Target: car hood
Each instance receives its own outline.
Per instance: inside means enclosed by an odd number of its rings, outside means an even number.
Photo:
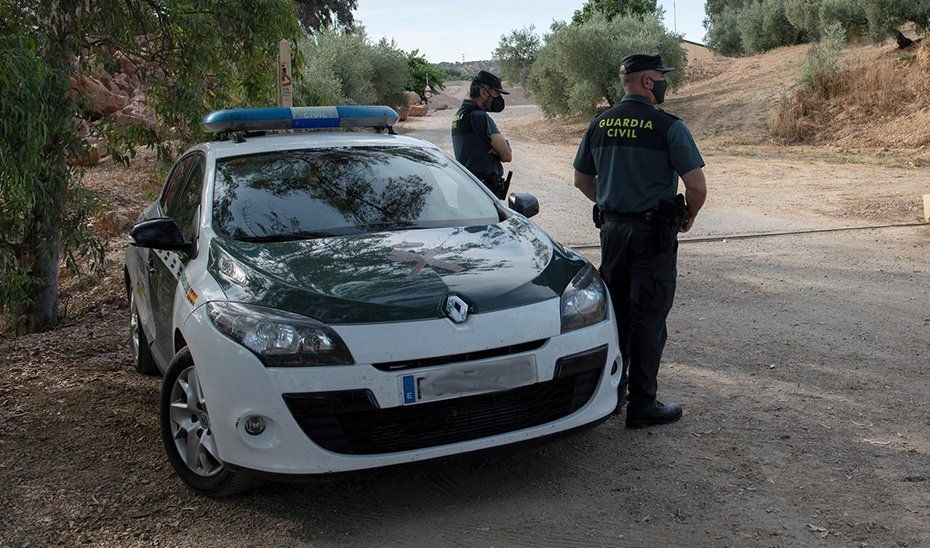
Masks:
[[[443,305],[447,295],[458,295],[469,304],[470,313],[479,313],[526,305],[557,297],[585,262],[580,255],[555,243],[535,225],[522,217],[515,216],[499,223],[481,226],[410,230],[274,243],[252,243],[216,238],[210,244],[210,271],[232,301],[253,303],[301,314],[330,324],[371,323],[439,318],[444,316]]]

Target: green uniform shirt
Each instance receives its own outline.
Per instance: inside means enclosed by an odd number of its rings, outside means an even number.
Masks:
[[[479,107],[472,101],[466,98],[452,120],[452,138],[454,154],[457,161],[464,165],[470,172],[480,179],[488,175],[503,176],[503,169],[499,157],[490,153],[491,148],[491,135],[500,133],[495,123],[486,112]]]
[[[639,213],[655,208],[662,199],[673,200],[677,192],[679,175],[705,165],[691,134],[684,122],[674,116],[654,107],[649,99],[638,95],[626,95],[620,102],[599,116],[591,123],[580,144],[573,167],[581,173],[597,176],[596,198],[598,206],[604,211],[619,213]]]

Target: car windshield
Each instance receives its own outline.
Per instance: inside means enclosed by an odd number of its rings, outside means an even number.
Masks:
[[[283,151],[225,158],[217,161],[213,217],[215,230],[224,237],[249,241],[268,241],[309,238],[398,229],[485,225],[500,221],[499,211],[494,202],[463,170],[438,151],[421,148],[377,147],[350,147]]]

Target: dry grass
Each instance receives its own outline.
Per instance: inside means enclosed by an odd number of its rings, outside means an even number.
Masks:
[[[925,41],[913,45],[906,51],[886,51],[880,59],[861,64],[850,59],[850,65],[830,76],[825,89],[794,90],[789,97],[774,109],[770,124],[773,135],[784,143],[836,144],[842,146],[902,147],[919,148],[930,144],[930,45]]]

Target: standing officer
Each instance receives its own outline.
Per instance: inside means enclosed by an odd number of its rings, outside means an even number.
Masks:
[[[664,74],[674,69],[664,66],[659,55],[633,54],[622,59],[621,77],[625,95],[620,102],[596,118],[586,131],[574,161],[574,183],[599,209],[602,254],[601,273],[608,287],[618,319],[619,339],[629,386],[627,427],[638,428],[674,422],[682,417],[682,407],[674,404],[664,404],[657,399],[657,375],[663,349],[667,339],[666,320],[675,294],[677,271],[677,233],[689,231],[705,200],[706,186],[703,170],[704,162],[686,125],[678,118],[656,107],[663,102],[667,85]],[[676,199],[679,175],[683,180],[686,190],[684,200]],[[622,403],[627,382],[621,382],[619,407]]]
[[[508,142],[500,133],[496,125],[486,112],[501,112],[504,108],[504,99],[502,95],[510,93],[503,89],[501,79],[486,71],[480,71],[473,80],[470,87],[469,99],[465,99],[452,120],[452,139],[455,158],[486,185],[499,199],[506,198],[507,184],[503,177],[502,162],[510,162],[512,158],[512,151]]]

